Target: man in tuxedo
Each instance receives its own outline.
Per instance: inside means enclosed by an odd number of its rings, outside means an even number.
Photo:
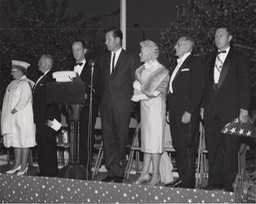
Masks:
[[[221,129],[229,122],[238,117],[242,122],[246,122],[248,119],[248,113],[250,102],[250,79],[249,75],[250,71],[250,63],[244,54],[234,49],[230,44],[232,37],[231,31],[224,27],[216,29],[215,38],[215,44],[217,48],[216,52],[209,55],[207,59],[207,64],[206,83],[204,103],[204,115],[206,135],[206,144],[208,152],[209,166],[209,174],[208,185],[203,189],[207,190],[220,189],[224,188],[225,191],[233,191],[232,183],[233,183],[238,172],[238,165],[237,158],[240,139],[239,137],[221,133]]]
[[[165,185],[168,187],[195,188],[195,169],[196,147],[196,134],[198,134],[200,114],[200,105],[203,97],[204,81],[204,68],[205,68],[203,60],[199,57],[193,56],[191,53],[193,49],[194,41],[189,37],[184,36],[179,38],[175,47],[177,59],[177,65],[171,75],[169,89],[168,104],[167,104],[169,113],[170,127],[173,142],[173,146],[176,152],[176,164],[179,176],[179,179]]]
[[[51,127],[54,119],[60,122],[61,120],[58,105],[52,104],[47,104],[46,98],[47,94],[46,85],[49,82],[53,82],[54,80],[52,76],[53,60],[52,56],[48,54],[41,55],[38,65],[39,67],[39,71],[43,73],[43,74],[37,81],[33,90],[33,103],[34,119],[36,126],[36,133],[37,149],[38,163],[40,172],[38,172],[38,176],[57,176],[58,172],[57,154],[56,137],[57,132]]]
[[[134,104],[131,100],[133,92],[133,87],[132,87],[135,75],[135,69],[140,66],[139,56],[137,54],[131,53],[122,49],[122,40],[123,36],[121,30],[117,29],[112,29],[107,32],[105,36],[105,43],[109,52],[101,57],[100,62],[103,80],[103,91],[101,99],[101,113],[102,121],[103,141],[104,157],[106,166],[108,170],[108,176],[102,181],[111,182],[109,181],[122,182],[126,164],[126,152],[129,130],[129,123]]]
[[[93,131],[96,120],[98,113],[98,109],[100,94],[100,90],[101,82],[100,78],[101,76],[99,67],[97,64],[93,65],[93,70],[92,68],[92,64],[89,64],[89,61],[85,57],[86,52],[87,54],[87,49],[85,44],[83,40],[78,40],[73,42],[72,46],[72,50],[73,56],[75,60],[74,70],[77,74],[85,84],[85,93],[87,101],[87,105],[81,110],[80,117],[80,143],[79,147],[80,151],[80,162],[86,169],[88,173],[87,179],[91,179],[92,175],[91,169],[91,165],[92,153],[91,155],[92,147]],[[92,103],[92,132],[90,136],[88,131],[89,127],[89,106],[90,88],[92,88],[92,94],[93,98]],[[93,87],[91,87],[91,76],[93,73]]]

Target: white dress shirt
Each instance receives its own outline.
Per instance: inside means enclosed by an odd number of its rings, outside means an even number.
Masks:
[[[222,62],[224,63],[230,49],[230,47],[229,47],[224,50],[227,52],[218,54],[219,57]],[[216,85],[218,83],[221,72],[218,71],[215,65],[214,69],[214,81]],[[216,56],[215,64],[217,64],[219,67],[219,60],[218,62],[217,58]],[[218,52],[220,51],[219,49]]]
[[[175,77],[181,66],[188,56],[191,55],[191,52],[187,52],[189,53],[185,53],[182,57],[177,59],[177,61],[178,63],[173,72],[170,79],[169,88],[170,93],[173,93],[173,90],[172,83]]]
[[[80,76],[84,66],[86,62],[86,59],[85,59],[80,62],[75,62],[78,63],[82,63],[82,65],[78,65],[74,66],[74,71],[77,72],[78,75]]]

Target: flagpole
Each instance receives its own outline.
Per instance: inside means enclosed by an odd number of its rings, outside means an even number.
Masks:
[[[120,28],[123,34],[123,48],[126,49],[126,0],[120,0],[120,12],[121,10],[120,17]]]

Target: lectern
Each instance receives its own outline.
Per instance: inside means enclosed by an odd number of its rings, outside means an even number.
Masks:
[[[70,139],[69,137],[70,143],[70,159],[68,164],[61,169],[58,177],[64,178],[83,179],[85,180],[89,178],[87,169],[82,165],[80,163],[79,154],[80,156],[79,145],[79,130],[80,112],[84,106],[89,106],[89,102],[85,93],[85,87],[84,82],[78,80],[74,80],[70,82],[52,82],[47,84],[47,104],[55,104],[64,105],[67,107],[68,111],[69,128],[70,134],[69,133]]]

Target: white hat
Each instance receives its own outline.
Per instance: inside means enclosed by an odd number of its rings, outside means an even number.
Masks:
[[[21,66],[25,68],[26,70],[30,65],[30,64],[24,61],[14,60],[12,60],[12,67],[13,65],[20,66]]]

